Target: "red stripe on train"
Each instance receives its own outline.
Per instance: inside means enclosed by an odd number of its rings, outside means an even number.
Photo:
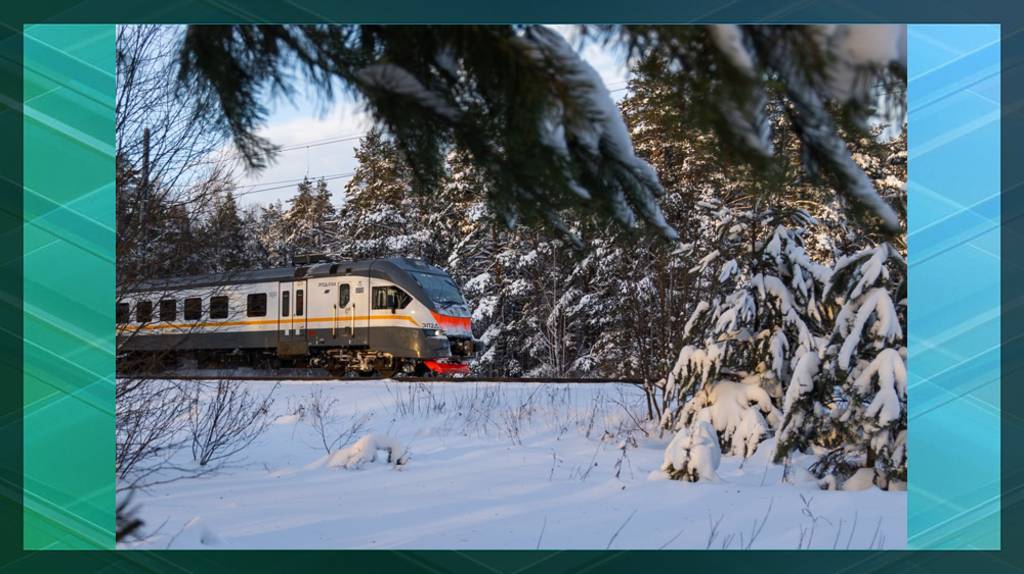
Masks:
[[[459,317],[449,316],[437,313],[431,312],[432,315],[440,327],[448,329],[461,329],[472,332],[471,319],[468,317]]]
[[[428,360],[425,360],[423,364],[431,370],[440,374],[468,374],[470,370],[468,365],[459,363],[446,363]]]

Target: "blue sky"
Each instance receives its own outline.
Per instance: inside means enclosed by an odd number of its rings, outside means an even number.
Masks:
[[[241,175],[238,192],[239,202],[244,205],[269,203],[280,199],[285,201],[294,195],[298,180],[307,175],[312,178],[326,177],[336,205],[344,202],[344,187],[349,175],[357,166],[354,154],[359,135],[369,129],[372,122],[359,103],[344,94],[326,109],[305,86],[296,86],[296,101],[278,100],[272,104],[270,117],[261,134],[285,149],[278,157],[275,164],[257,174]],[[598,45],[588,44],[580,54],[599,72],[616,101],[625,96],[628,71],[620,55]],[[554,26],[576,46],[573,26]]]

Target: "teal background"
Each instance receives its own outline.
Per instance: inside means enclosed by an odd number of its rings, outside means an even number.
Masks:
[[[1024,239],[1024,201],[1019,191],[1024,178],[1024,44],[1022,7],[994,0],[914,2],[824,2],[782,1],[717,3],[699,0],[673,3],[639,0],[626,4],[606,0],[550,2],[521,1],[497,6],[464,0],[445,3],[405,0],[347,5],[307,0],[285,3],[169,2],[145,5],[130,2],[69,0],[5,6],[0,29],[0,125],[6,142],[0,158],[0,235],[0,379],[8,382],[0,387],[0,428],[5,446],[0,463],[0,507],[3,513],[0,568],[13,571],[180,571],[289,570],[333,567],[359,571],[398,568],[432,571],[472,570],[511,571],[589,571],[708,568],[740,571],[789,572],[797,568],[827,571],[923,570],[938,572],[976,568],[982,571],[1020,571],[1023,564],[1021,545],[1012,543],[1024,530],[1021,501],[1024,465],[1022,410],[1024,398],[1020,384],[1003,385],[995,402],[991,390],[980,396],[986,412],[997,407],[1001,415],[1002,447],[1002,519],[977,512],[986,529],[1001,521],[1004,549],[1000,552],[945,553],[941,552],[811,552],[727,553],[685,552],[238,552],[27,552],[23,551],[22,479],[32,457],[22,450],[22,407],[32,399],[22,395],[22,296],[28,294],[22,285],[22,149],[12,142],[21,142],[29,127],[22,125],[22,62],[30,50],[21,33],[25,22],[200,22],[325,20],[342,21],[418,22],[538,21],[553,22],[606,21],[659,21],[681,23],[701,20],[730,21],[869,21],[1000,22],[1002,87],[996,89],[1001,115],[1001,195],[990,203],[999,205],[1001,245],[1016,246]],[[1024,365],[1024,298],[1024,250],[1009,248],[1001,252],[1001,354],[996,359],[1007,382],[1016,378]],[[959,379],[950,377],[946,389],[953,396],[987,380],[967,371]],[[962,173],[974,170],[979,158],[967,149],[957,163]],[[948,473],[961,466],[960,452],[948,456],[942,468]],[[924,244],[945,241],[945,234],[910,239]],[[911,289],[916,289],[914,277],[923,264],[912,255]],[[983,497],[961,506],[986,508]],[[914,378],[911,399],[916,413],[915,389],[923,382]],[[966,358],[985,348],[959,349]],[[97,506],[100,494],[75,514]],[[93,532],[110,531],[100,519]],[[912,507],[911,527],[928,517],[915,517]],[[974,291],[975,297],[988,298],[993,292]],[[991,447],[990,434],[982,436],[983,447]],[[970,268],[956,271],[964,275],[978,272]],[[955,115],[961,109],[952,105],[946,111]],[[89,366],[89,370],[102,375],[102,367]],[[974,299],[961,299],[958,306],[970,304]],[[78,392],[75,396],[85,400],[90,393]],[[911,316],[911,332],[919,318]],[[911,179],[917,178],[912,158]],[[989,360],[979,372],[992,368]],[[942,435],[930,439],[939,445]],[[963,428],[965,436],[977,431]],[[972,542],[991,542],[983,537]]]
[[[909,271],[909,393],[909,449],[908,546],[917,549],[998,549],[1000,545],[1000,131],[1000,31],[998,25],[917,25],[909,27],[908,257]]]
[[[24,29],[24,258],[24,546],[35,549],[110,548],[113,540],[115,499],[112,479],[114,423],[114,321],[111,301],[115,298],[114,121],[114,26],[105,25],[32,25]]]

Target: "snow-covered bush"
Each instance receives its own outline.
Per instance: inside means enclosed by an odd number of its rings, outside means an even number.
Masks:
[[[366,434],[351,446],[339,450],[327,457],[326,466],[330,468],[336,468],[357,469],[368,463],[376,462],[379,452],[387,453],[385,460],[389,465],[400,466],[406,464],[409,459],[409,453],[403,444],[398,440],[390,436],[377,434]]]
[[[705,421],[710,423],[716,433],[722,452],[747,458],[754,453],[762,439],[768,436],[771,428],[778,426],[781,414],[773,404],[769,395],[755,382],[741,382],[722,381],[707,386],[684,406],[680,421],[682,427],[687,428]]]
[[[709,421],[701,418],[691,426],[679,429],[665,451],[663,464],[661,470],[672,479],[684,480],[692,482],[720,480],[716,472],[720,464],[721,450],[717,434]]]

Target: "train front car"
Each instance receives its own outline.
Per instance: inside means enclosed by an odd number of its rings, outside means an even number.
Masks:
[[[455,283],[445,271],[421,260],[401,259],[392,261],[404,271],[415,286],[413,290],[418,301],[424,308],[420,319],[425,336],[433,341],[444,340],[445,349],[434,357],[425,357],[414,365],[414,371],[421,375],[430,372],[444,375],[451,374],[465,374],[469,372],[468,362],[480,348],[480,344],[473,336],[470,309]]]

